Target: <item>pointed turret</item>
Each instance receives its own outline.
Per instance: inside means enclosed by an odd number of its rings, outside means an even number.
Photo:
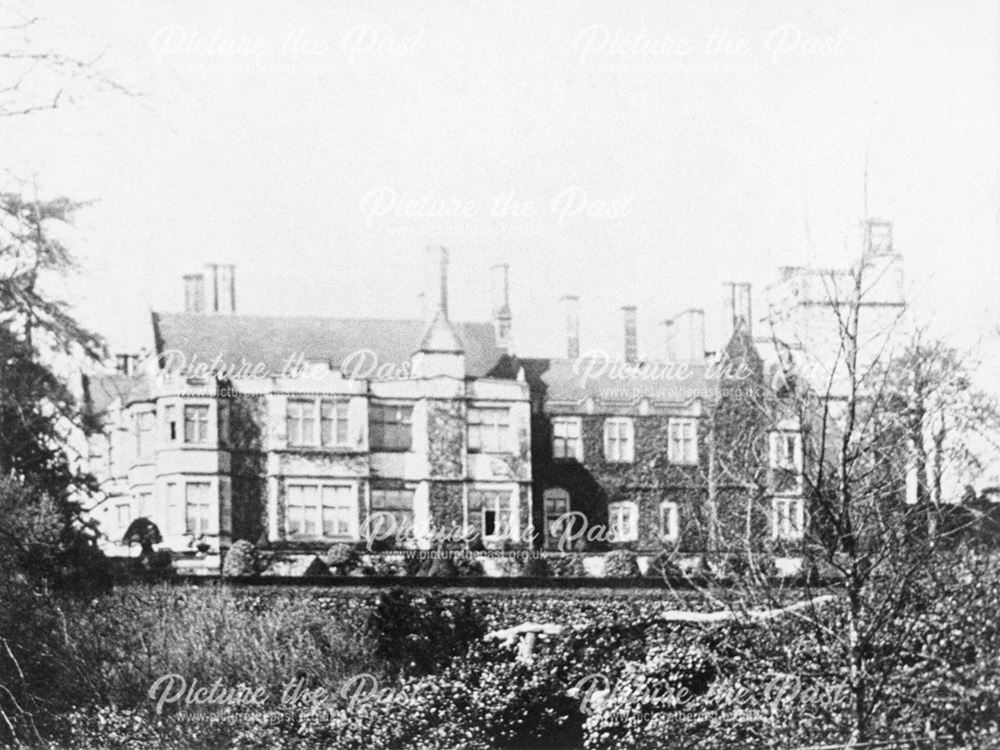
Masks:
[[[448,252],[446,248],[440,248],[440,295],[438,307],[433,319],[427,328],[417,349],[414,353],[412,359],[413,374],[417,377],[430,378],[439,377],[465,378],[465,366],[464,347],[458,334],[448,318],[448,284],[447,280]]]

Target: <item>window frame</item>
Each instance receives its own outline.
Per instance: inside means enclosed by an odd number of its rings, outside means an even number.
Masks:
[[[470,406],[467,415],[467,445],[469,453],[509,453],[511,449],[510,444],[511,410],[509,406]],[[496,418],[492,420],[482,419],[486,415],[492,415]],[[482,439],[487,436],[491,437],[489,441]],[[473,439],[474,434],[477,439]]]
[[[693,417],[671,417],[668,421],[668,463],[676,465],[694,466],[698,464],[698,419]],[[690,438],[684,438],[684,427],[690,427],[691,433]],[[687,453],[686,448],[689,444],[691,448],[691,456]],[[676,436],[675,428],[680,432],[680,437]]]
[[[150,410],[143,410],[135,413],[134,415],[136,450],[136,459],[150,458],[154,454],[155,440],[155,412]]]
[[[369,515],[374,518],[378,514],[389,514],[395,521],[395,533],[398,534],[402,531],[413,532],[415,520],[416,487],[411,485],[393,486],[389,485],[383,486],[369,486]],[[391,493],[408,495],[408,500],[397,499],[393,502],[376,507],[376,494]]]
[[[287,398],[285,410],[285,436],[287,448],[344,448],[350,446],[349,428],[350,420],[350,399],[346,397],[319,395],[317,396],[296,396]],[[307,437],[304,432],[306,423],[311,424],[311,434]],[[330,428],[330,441],[324,438],[328,424],[333,424]],[[296,406],[301,410],[297,416],[292,413]],[[292,424],[298,422],[298,429],[293,431]],[[308,416],[304,407],[310,408]]]
[[[369,439],[369,447],[371,451],[384,452],[409,452],[413,450],[414,425],[414,404],[410,402],[378,402],[369,404],[368,417]],[[385,414],[390,410],[396,410],[399,415],[407,414],[409,416],[400,416],[399,420],[390,422],[385,420],[377,421],[373,418],[377,414]],[[404,447],[402,440],[385,440],[389,433],[387,426],[401,433],[406,432],[408,439]],[[375,439],[376,433],[382,437],[381,442]],[[380,429],[376,430],[376,425],[381,425]]]
[[[211,436],[209,428],[211,412],[211,405],[206,403],[183,404],[183,442],[187,445],[209,445],[211,441]],[[200,414],[203,412],[205,417],[189,418],[189,414]],[[191,424],[193,437],[189,439],[188,425]],[[198,439],[199,427],[203,433],[203,437]]]
[[[572,416],[553,416],[551,420],[552,454],[554,460],[570,460],[583,461],[582,421],[580,417]],[[568,427],[572,427],[575,432],[575,436],[565,435],[559,435],[557,425],[564,425]],[[562,451],[557,450],[558,441],[562,441]],[[571,456],[568,450],[571,443],[574,449]]]
[[[211,535],[213,526],[212,521],[212,491],[213,483],[209,481],[185,481],[184,486],[184,534],[198,538]],[[205,487],[205,493],[199,502],[193,502],[191,495],[191,487]],[[199,508],[202,513],[192,514],[192,508]]]
[[[604,452],[605,460],[609,463],[635,463],[635,440],[634,419],[627,417],[607,417],[604,421]],[[611,450],[613,445],[617,446],[617,450]],[[623,436],[621,428],[625,428]],[[612,432],[618,433],[612,436]]]
[[[569,492],[561,487],[552,487],[543,490],[543,520],[545,532],[545,541],[554,543],[562,534],[562,529],[557,534],[553,529],[559,518],[560,518],[571,511],[571,498]],[[549,508],[550,501],[559,501],[564,503],[563,511],[556,513]]]
[[[612,543],[626,543],[638,541],[638,519],[639,511],[637,503],[633,501],[617,501],[608,504],[608,541]],[[628,511],[626,536],[620,536],[618,532],[623,526],[617,517],[623,511]]]
[[[519,521],[515,490],[477,487],[469,490],[469,508],[472,509],[472,495],[479,495],[478,510],[480,517],[479,530],[483,540],[489,541],[516,540],[517,536],[516,532]],[[486,523],[489,513],[493,515],[493,533],[487,533]],[[505,517],[507,522],[506,534],[497,534],[497,530],[504,530],[503,521]],[[490,505],[483,501],[484,495],[492,498]]]
[[[325,540],[338,541],[356,541],[358,537],[358,526],[357,487],[352,483],[320,480],[296,479],[286,481],[284,487],[284,531],[285,539],[296,541]],[[346,531],[326,534],[327,509],[339,508],[346,513]],[[292,503],[292,489],[315,489],[314,503]],[[346,498],[342,504],[327,503],[324,496],[324,490],[346,491]],[[301,508],[300,531],[293,531],[293,508]],[[306,532],[307,524],[311,522],[317,532],[311,534]],[[310,512],[316,515],[309,519]],[[337,523],[337,519],[330,522]]]
[[[164,409],[165,441],[169,443],[176,443],[182,440],[183,434],[183,427],[182,420],[178,420],[178,404],[165,404]]]
[[[659,506],[659,535],[661,540],[671,543],[677,543],[680,539],[680,526],[679,505],[676,501],[668,500],[663,500]],[[663,522],[669,517],[669,525]]]
[[[805,520],[804,499],[800,496],[779,496],[772,497],[771,515],[772,539],[779,541],[801,541],[805,535]],[[781,527],[786,520],[795,524],[796,528],[787,531]],[[788,508],[787,512],[779,512],[779,506]]]
[[[771,469],[798,473],[802,473],[803,446],[801,432],[796,430],[775,430],[770,433],[769,450],[769,465]],[[791,456],[788,455],[789,440],[793,441]]]

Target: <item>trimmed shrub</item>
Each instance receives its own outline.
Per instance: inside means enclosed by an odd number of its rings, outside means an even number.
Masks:
[[[470,577],[484,576],[485,572],[481,563],[478,559],[465,556],[458,556],[453,561],[459,576]]]
[[[260,571],[260,558],[257,548],[250,542],[246,540],[237,540],[227,552],[223,561],[222,572],[223,577],[237,577],[256,576]]]
[[[325,562],[328,567],[335,569],[337,574],[342,575],[346,575],[356,568],[360,563],[360,556],[355,546],[347,543],[339,543],[331,546],[327,552],[325,558]]]
[[[549,566],[546,559],[540,556],[536,556],[532,554],[523,561],[519,571],[519,576],[537,578],[548,577],[550,574]]]
[[[635,553],[627,550],[617,550],[608,554],[605,560],[605,576],[612,578],[637,578],[641,575],[637,562]]]
[[[405,568],[398,562],[382,554],[372,554],[368,556],[368,563],[362,563],[360,570],[364,575],[375,576],[390,576],[405,575]]]
[[[432,560],[430,566],[425,575],[431,577],[458,577],[459,571],[455,563],[451,557],[445,554],[439,552]]]
[[[581,558],[577,555],[570,554],[551,558],[548,561],[548,566],[551,572],[554,577],[586,577],[586,572]]]

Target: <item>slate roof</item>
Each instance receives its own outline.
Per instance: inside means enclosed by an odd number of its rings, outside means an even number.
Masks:
[[[105,414],[113,401],[120,398],[123,405],[150,399],[151,390],[149,381],[140,375],[128,376],[118,373],[101,374],[84,376],[83,386],[87,405],[91,413],[99,416]]]
[[[338,369],[345,358],[356,352],[370,350],[375,353],[379,364],[406,365],[428,331],[426,321],[406,320],[200,314],[152,312],[152,320],[157,354],[172,350],[181,351],[189,364],[193,356],[206,364],[219,355],[224,366],[238,365],[243,359],[254,365],[261,362],[272,375],[280,374],[290,356],[303,355],[306,360],[330,362],[331,367]],[[494,370],[505,352],[497,346],[493,324],[489,322],[475,323],[464,322],[451,325],[465,354],[467,375],[474,377],[485,377]]]
[[[105,413],[113,401],[118,398],[126,399],[130,390],[134,385],[134,380],[126,375],[115,373],[109,374],[84,375],[83,382],[83,387],[88,408],[94,415],[101,415]]]
[[[686,404],[697,398],[714,401],[719,391],[719,379],[707,376],[707,364],[690,364],[686,377],[676,377],[679,373],[665,361],[646,361],[642,363],[648,377],[623,377],[615,375],[613,366],[598,374],[602,361],[583,359],[518,359],[520,365],[524,367],[526,378],[534,391],[541,394],[547,403],[558,402],[570,404],[581,404],[592,397],[596,404],[638,404],[643,397],[654,403]]]

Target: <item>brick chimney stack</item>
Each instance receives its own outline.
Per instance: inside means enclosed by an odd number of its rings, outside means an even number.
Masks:
[[[445,318],[448,318],[448,276],[449,252],[446,247],[439,248],[440,257],[439,294],[440,292],[438,309],[443,313]]]
[[[204,274],[187,274],[183,276],[184,288],[184,311],[187,313],[202,314],[205,312],[205,289]]]
[[[668,357],[669,361],[699,363],[704,361],[705,353],[705,335],[704,310],[694,308],[685,311],[674,317],[667,326],[668,338]]]
[[[207,264],[205,277],[207,282],[208,311],[217,314],[235,314],[235,266],[231,264]]]
[[[626,364],[636,364],[638,360],[637,321],[637,307],[630,305],[622,307],[624,315],[624,356]]]
[[[566,322],[567,344],[567,358],[572,359],[578,359],[580,355],[579,310],[579,297],[576,295],[565,295],[560,300],[560,305],[564,312],[564,318]]]

